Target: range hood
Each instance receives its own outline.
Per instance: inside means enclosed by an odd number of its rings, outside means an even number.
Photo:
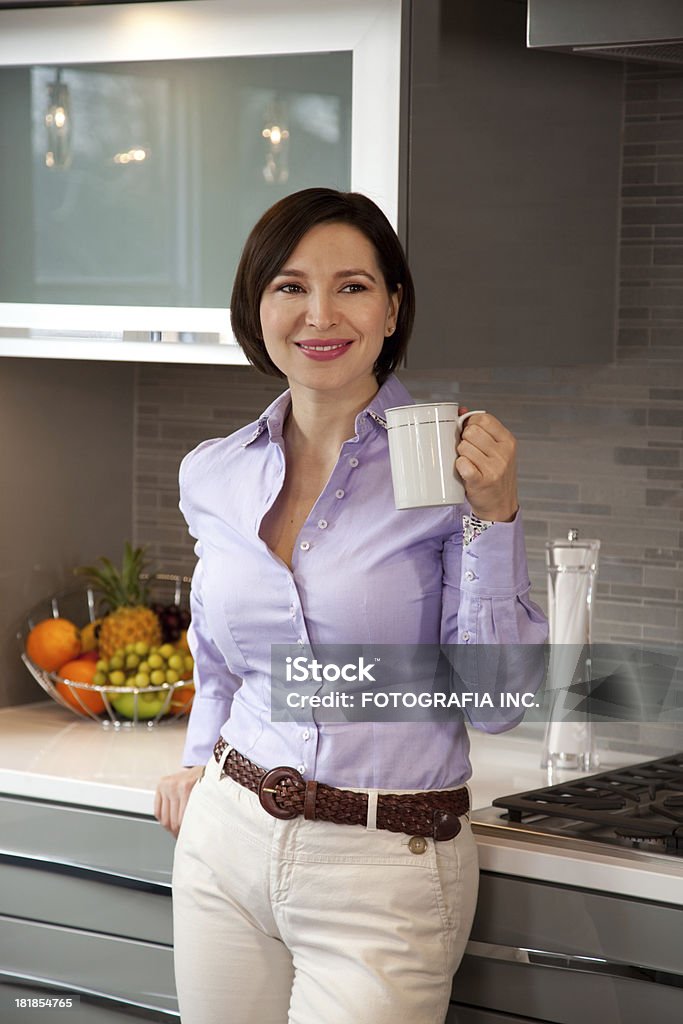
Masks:
[[[527,41],[528,48],[547,49],[587,56],[683,65],[683,0],[528,0]]]

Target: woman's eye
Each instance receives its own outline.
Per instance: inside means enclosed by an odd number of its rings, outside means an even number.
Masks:
[[[302,290],[300,285],[292,283],[283,285],[278,289],[286,294],[296,294]]]
[[[348,285],[344,286],[344,290],[348,289],[352,289],[352,292],[358,292],[365,291],[366,287],[362,284],[358,283],[349,283]]]

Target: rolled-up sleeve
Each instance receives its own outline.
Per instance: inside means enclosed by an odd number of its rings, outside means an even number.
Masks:
[[[490,693],[494,707],[463,706],[466,716],[474,727],[487,732],[502,732],[519,723],[524,716],[520,708],[502,706],[501,694],[535,693],[542,683],[545,672],[544,644],[548,635],[548,622],[541,609],[531,599],[521,510],[510,523],[494,523],[464,548],[460,529],[444,544],[441,642],[455,671],[453,686],[480,695]]]

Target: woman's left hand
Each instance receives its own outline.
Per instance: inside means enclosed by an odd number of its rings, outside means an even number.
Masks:
[[[481,519],[502,522],[512,522],[518,509],[516,455],[516,439],[498,419],[489,413],[477,413],[466,420],[456,451],[455,467],[465,485],[466,495],[474,514]],[[460,416],[468,410],[464,407],[459,407]]]

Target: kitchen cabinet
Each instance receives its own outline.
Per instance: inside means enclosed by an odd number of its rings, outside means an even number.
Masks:
[[[525,4],[505,0],[417,0],[409,7],[409,84],[407,88],[407,248],[418,294],[415,333],[407,357],[409,370],[451,370],[471,366],[540,366],[611,362],[614,354],[621,145],[622,63],[526,50],[525,46]]]
[[[173,970],[171,894],[170,883],[174,841],[152,818],[141,815],[8,795],[0,796],[0,973],[0,997],[6,1010],[9,1000],[59,994],[80,995],[80,1005],[72,1020],[112,1022],[141,1019],[179,1020]],[[25,1020],[24,1011],[17,1010],[17,1019]]]
[[[506,1021],[541,1021],[545,1024],[600,1024],[607,1019],[615,1024],[641,1024],[645,1019],[683,1020],[683,977],[680,972],[680,936],[683,925],[683,909],[677,905],[594,892],[576,887],[556,885],[482,871],[476,917],[467,951],[455,980],[449,1024],[493,1024],[501,1013]]]
[[[0,161],[0,235],[14,240],[0,255],[0,355],[76,359],[232,364],[247,362],[231,333],[228,308],[235,268],[247,233],[263,211],[287,194],[315,184],[370,193],[396,224],[398,192],[401,0],[351,0],[341,8],[308,0],[277,6],[266,0],[196,0],[192,4],[100,5],[86,9],[0,10],[0,128],[15,144]]]

